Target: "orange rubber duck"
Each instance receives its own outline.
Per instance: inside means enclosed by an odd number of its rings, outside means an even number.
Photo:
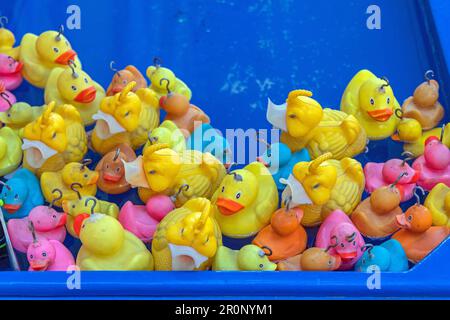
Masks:
[[[301,254],[279,262],[277,265],[277,269],[280,271],[333,271],[339,269],[341,264],[341,260],[340,256],[336,255],[332,255],[328,252],[329,248],[325,249],[316,247],[312,247],[304,251],[302,254]]]
[[[400,242],[409,260],[414,263],[418,263],[420,261],[442,242],[448,237],[450,228],[446,226],[432,226],[432,215],[428,208],[418,203],[409,208],[404,214],[397,216],[397,223],[402,229],[395,233],[392,238]]]
[[[111,61],[110,65],[110,69],[115,72],[111,82],[107,90],[106,95],[108,96],[112,96],[117,93],[122,91],[130,82],[135,81],[136,85],[132,90],[132,92],[136,92],[139,89],[147,87],[147,82],[142,74],[135,66],[131,65],[126,66],[123,70],[118,70],[113,67],[114,61]]]
[[[299,208],[289,208],[287,207],[276,210],[272,216],[270,225],[263,228],[254,239],[252,243],[264,249],[268,249],[270,254],[268,256],[269,260],[274,261],[284,260],[299,254],[305,250],[307,243],[307,235],[305,230],[300,223],[303,216],[303,210]]]

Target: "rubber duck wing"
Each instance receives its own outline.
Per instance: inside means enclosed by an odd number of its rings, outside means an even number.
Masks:
[[[48,77],[47,81],[45,85],[44,94],[45,103],[47,104],[51,102],[51,101],[55,101],[56,105],[59,105],[64,104],[64,100],[61,96],[58,89],[57,85],[58,79],[60,75],[64,70],[65,69],[57,67],[51,70]]]
[[[79,124],[74,124],[68,126],[66,130],[68,144],[65,153],[65,159],[67,162],[74,161],[78,161],[82,160],[84,156],[87,151],[87,137],[83,125]]]

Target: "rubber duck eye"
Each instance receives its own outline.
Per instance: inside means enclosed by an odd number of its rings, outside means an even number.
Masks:
[[[51,216],[54,218],[52,219],[56,219],[57,218],[56,215]]]
[[[374,98],[370,98],[370,104],[373,105],[375,104],[375,102]]]
[[[86,78],[84,78],[84,82],[87,84],[88,83],[88,79]]]
[[[409,215],[407,218],[408,221],[412,221],[412,215]]]
[[[84,178],[88,178],[88,174],[84,174]]]
[[[116,172],[120,172],[120,167],[117,167],[116,170]]]
[[[238,192],[235,197],[237,198],[235,199],[239,199],[241,196],[241,194],[242,193]]]
[[[57,134],[55,131],[52,136],[52,139],[55,139]]]
[[[329,266],[333,265],[332,264],[332,260],[329,260],[328,263]]]
[[[35,257],[32,255],[29,256],[31,260],[32,259]]]
[[[7,113],[7,117],[11,117],[11,114],[9,113]]]
[[[387,97],[387,101],[386,99],[387,104],[390,104],[390,97]]]
[[[320,183],[318,183],[312,186],[313,189],[318,189],[320,187]]]
[[[109,169],[109,165],[107,163],[106,165],[106,169]]]
[[[150,169],[149,174],[155,174],[156,172],[156,170],[151,170]]]
[[[295,114],[291,114],[290,113],[289,118],[293,118],[291,119],[296,118],[296,115]]]
[[[353,241],[352,245],[353,243],[353,246],[356,246],[356,241]]]
[[[344,247],[344,243],[341,243],[340,246],[343,247]]]
[[[53,51],[56,53],[60,52],[59,51],[59,49],[55,47],[53,47]]]
[[[127,84],[127,80],[123,80],[122,82],[125,86]]]
[[[263,264],[259,264],[259,266],[261,269],[265,266]]]
[[[124,117],[125,117],[129,116],[130,112],[131,111],[127,111],[124,115]]]
[[[19,195],[17,193],[14,198],[17,200],[19,199]]]
[[[223,186],[222,189],[222,194],[225,190],[225,186]]]
[[[74,210],[76,206],[74,205],[72,205],[72,207]]]
[[[73,85],[72,84],[71,88],[73,91],[77,91],[77,87]]]
[[[42,252],[42,256],[45,257],[47,256],[47,253],[46,252]]]

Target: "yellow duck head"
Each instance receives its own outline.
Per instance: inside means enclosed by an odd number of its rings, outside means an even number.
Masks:
[[[151,84],[151,88],[160,93],[164,93],[164,94],[168,93],[168,89],[172,93],[175,89],[176,80],[177,80],[175,74],[169,69],[158,65],[154,65],[148,67],[146,71],[147,76],[150,80]]]
[[[166,144],[155,144],[148,147],[143,151],[143,155],[138,157],[134,162],[124,162],[126,180],[133,186],[148,188],[156,192],[162,192],[172,187],[175,182],[175,178],[180,170],[182,164],[180,156]]]
[[[61,171],[62,179],[65,185],[69,187],[75,183],[79,184],[83,187],[88,186],[95,185],[99,177],[99,175],[97,171],[90,170],[86,164],[88,163],[87,161],[84,163],[72,162],[65,165]]]
[[[3,176],[15,170],[19,165],[22,160],[22,153],[21,146],[22,142],[18,135],[9,127],[4,127],[0,129],[0,176]]]
[[[23,132],[23,143],[22,148],[25,152],[25,157],[28,164],[33,168],[39,168],[50,158],[58,153],[63,153],[66,149],[68,144],[66,130],[66,124],[64,119],[60,114],[53,112],[55,106],[55,102],[50,102],[45,108],[42,114],[34,121],[25,126]]]
[[[314,160],[309,162],[300,162],[295,165],[292,173],[287,180],[283,179],[283,181],[287,186],[283,194],[283,199],[290,202],[291,207],[306,204],[323,205],[328,202],[331,196],[331,193],[337,181],[337,169],[333,166],[327,165],[325,161],[332,158],[332,153],[325,153]]]
[[[47,31],[40,34],[36,42],[36,50],[40,58],[47,64],[51,64],[68,65],[70,61],[74,61],[77,54],[72,48],[70,43],[61,32],[53,31]]]
[[[319,124],[323,116],[323,110],[320,104],[316,100],[312,99],[312,92],[305,90],[295,90],[290,92],[285,104],[277,106],[269,100],[267,112],[267,120],[275,127],[289,133],[291,136],[296,138],[305,136],[314,128]]]
[[[10,56],[14,59],[17,60],[19,57],[19,48],[13,48],[14,45],[16,41],[14,34],[9,30],[5,28],[4,27],[4,23],[8,23],[8,19],[4,16],[0,17],[0,53],[2,53]]]
[[[136,82],[133,81],[128,83],[122,91],[112,96],[108,96],[102,99],[99,112],[92,117],[97,121],[95,131],[96,135],[101,139],[107,139],[113,136],[113,135],[125,132],[131,132],[137,129],[139,125],[139,118],[142,108],[141,99],[131,90],[136,86]]]
[[[382,122],[389,120],[394,113],[394,107],[395,99],[393,91],[387,80],[375,77],[371,78],[363,83],[359,91],[359,106],[362,112],[366,114],[375,121]]]
[[[42,109],[38,107],[31,107],[28,103],[22,102],[18,102],[13,104],[11,108],[4,112],[0,112],[0,121],[14,129],[18,129],[23,127],[27,124],[33,121],[36,117],[37,111]]]
[[[70,103],[76,103],[87,104],[92,102],[95,100],[97,91],[92,80],[89,75],[80,69],[76,67],[73,63],[69,63],[70,68],[67,68],[62,71],[57,80],[57,88],[60,94],[64,99]]]
[[[416,119],[410,118],[403,118],[399,123],[397,127],[397,132],[391,138],[396,141],[400,141],[410,143],[412,143],[420,139],[422,135],[422,127],[420,123]]]

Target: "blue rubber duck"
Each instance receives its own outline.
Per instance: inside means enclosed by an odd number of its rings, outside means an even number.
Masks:
[[[257,159],[258,161],[263,163],[268,168],[272,175],[276,183],[278,190],[281,191],[285,189],[286,185],[280,182],[280,178],[288,179],[296,163],[301,162],[307,162],[311,160],[308,151],[305,149],[292,153],[288,146],[283,143],[272,143],[266,150],[264,154]]]
[[[224,164],[230,163],[232,158],[232,153],[229,144],[227,140],[217,129],[213,128],[210,124],[204,123],[196,128],[189,138],[187,138],[186,145],[187,149],[195,150],[203,152],[209,152]]]
[[[3,186],[0,197],[4,211],[5,220],[25,218],[34,207],[44,204],[44,199],[40,187],[39,181],[35,175],[28,169],[23,168],[16,171],[10,179],[6,183],[2,182]]]
[[[366,272],[368,267],[375,265],[379,267],[381,272],[402,272],[408,270],[408,260],[404,250],[400,243],[396,239],[391,239],[378,246],[371,246],[367,248],[355,266],[355,270],[361,272]]]

